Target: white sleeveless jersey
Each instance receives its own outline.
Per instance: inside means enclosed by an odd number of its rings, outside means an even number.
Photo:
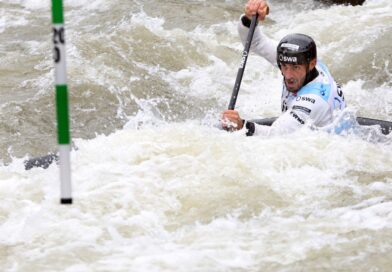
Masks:
[[[282,95],[281,98],[282,115],[275,121],[271,127],[259,125],[255,126],[255,134],[280,134],[294,131],[303,125],[308,122],[315,126],[320,127],[330,124],[333,120],[333,112],[336,108],[341,110],[345,108],[345,103],[343,93],[339,85],[334,80],[327,68],[322,62],[318,61],[316,67],[319,75],[300,89],[297,93],[292,93],[288,91],[283,81]],[[262,56],[272,64],[277,67],[276,58],[276,49],[278,43],[271,40],[267,37],[258,29],[256,29],[250,51]],[[238,28],[242,42],[245,43],[249,29],[242,24],[241,19]]]

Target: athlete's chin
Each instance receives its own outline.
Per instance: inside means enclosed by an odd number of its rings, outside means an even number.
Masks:
[[[297,86],[293,84],[287,84],[286,82],[286,88],[289,92],[296,93],[298,90],[299,89],[298,86]]]

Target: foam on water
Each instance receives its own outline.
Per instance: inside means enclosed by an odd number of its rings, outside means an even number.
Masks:
[[[261,137],[245,137],[242,132],[228,133],[212,126],[228,103],[240,60],[242,47],[236,32],[237,19],[243,7],[242,1],[227,1],[213,5],[227,9],[219,13],[205,1],[165,2],[169,7],[177,8],[193,18],[204,18],[200,24],[177,16],[172,23],[163,2],[83,1],[65,2],[72,133],[76,148],[71,155],[74,205],[65,207],[59,204],[59,171],[57,165],[25,171],[22,157],[34,151],[44,154],[55,146],[51,55],[44,53],[51,49],[50,35],[38,25],[50,18],[48,1],[8,1],[0,3],[7,12],[0,9],[0,35],[5,42],[0,45],[2,66],[2,97],[1,114],[3,157],[12,156],[12,161],[0,167],[0,271],[311,271],[340,269],[346,271],[387,271],[391,268],[392,206],[392,140],[390,135],[378,142],[374,140],[378,134],[372,130],[340,136],[305,128],[289,136]],[[312,34],[318,43],[320,56],[342,83],[346,98],[353,115],[390,120],[392,100],[390,63],[387,58],[381,61],[380,54],[391,55],[387,48],[391,3],[387,0],[367,0],[363,7],[329,7],[303,0],[293,1],[272,1],[270,18],[260,28],[275,40],[292,30]],[[262,58],[250,54],[237,103],[241,115],[246,119],[279,116],[281,73]],[[30,70],[17,64],[18,55],[23,55]],[[25,99],[26,92],[35,94]],[[31,22],[34,34],[29,33]]]
[[[303,130],[288,139],[283,137],[265,138],[245,138],[238,133],[231,134],[189,122],[185,123],[122,130],[107,136],[99,136],[93,140],[77,140],[78,151],[72,152],[74,195],[74,205],[65,207],[58,204],[58,168],[54,165],[45,170],[22,171],[22,162],[18,161],[0,170],[1,214],[7,220],[0,226],[1,257],[3,270],[20,271],[27,269],[35,271],[45,268],[77,271],[86,267],[93,271],[99,269],[121,271],[130,266],[137,271],[184,271],[216,271],[241,269],[255,271],[261,267],[271,270],[295,266],[298,262],[330,256],[337,259],[335,263],[325,262],[324,267],[338,266],[349,268],[345,262],[351,253],[333,253],[345,249],[356,250],[359,244],[366,260],[374,247],[383,247],[387,253],[391,246],[385,239],[369,240],[368,232],[381,230],[389,234],[392,227],[391,200],[391,146],[372,144],[356,138],[335,136]],[[18,262],[21,258],[35,260],[30,263]],[[306,141],[308,145],[298,145],[299,141]],[[372,176],[368,181],[364,176]]]
[[[4,4],[20,5],[22,7],[28,10],[37,11],[50,12],[51,5],[51,1],[47,0],[3,0]],[[86,1],[76,0],[69,0],[67,1],[63,1],[63,6],[66,8],[70,7],[74,8],[78,8],[82,7],[87,10],[98,10],[102,11],[107,10],[111,3],[103,0]]]

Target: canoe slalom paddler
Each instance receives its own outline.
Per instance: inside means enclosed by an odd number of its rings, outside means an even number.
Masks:
[[[255,135],[264,135],[290,133],[302,127],[305,123],[309,123],[313,126],[323,127],[333,123],[333,111],[342,110],[346,106],[342,90],[333,78],[328,69],[317,57],[317,49],[315,41],[308,35],[297,33],[286,35],[277,43],[268,37],[257,28],[254,32],[250,47],[250,51],[265,58],[269,62],[280,69],[283,79],[283,83],[281,99],[281,107],[282,113],[271,126],[265,126],[241,119],[237,110],[231,109],[223,111],[221,123],[224,129],[237,130],[243,129],[248,136]],[[265,0],[249,0],[245,6],[245,14],[241,16],[238,26],[239,35],[244,45],[247,38],[252,17],[256,14],[259,22],[263,21],[269,12],[269,8]]]

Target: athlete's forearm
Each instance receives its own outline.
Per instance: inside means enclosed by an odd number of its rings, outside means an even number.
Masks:
[[[254,34],[251,46],[250,51],[263,57],[272,64],[276,67],[276,54],[277,42],[269,38],[257,28]],[[238,25],[238,30],[241,41],[245,45],[249,29],[249,27],[245,26],[241,18]]]

